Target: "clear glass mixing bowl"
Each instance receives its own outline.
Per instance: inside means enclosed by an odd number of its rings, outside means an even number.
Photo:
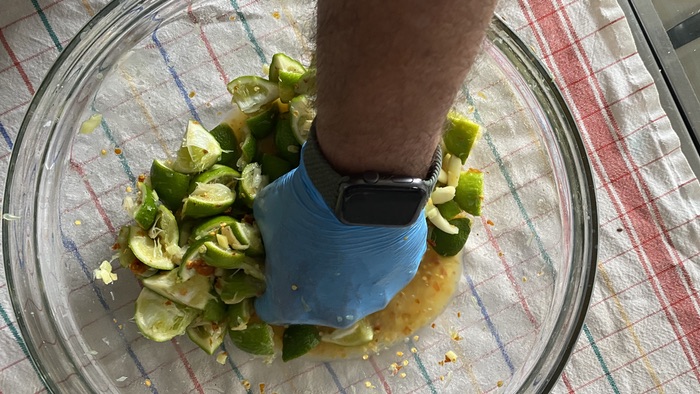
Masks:
[[[595,273],[597,224],[593,184],[585,152],[570,113],[547,72],[524,45],[500,20],[494,19],[480,57],[457,100],[458,109],[486,127],[486,132],[467,164],[485,172],[485,198],[482,218],[476,221],[463,255],[464,277],[450,307],[431,325],[392,349],[366,359],[317,362],[302,360],[266,365],[225,343],[231,358],[222,366],[183,337],[166,343],[154,343],[142,337],[131,320],[139,284],[128,271],[118,270],[119,280],[109,287],[93,279],[92,270],[111,255],[118,228],[130,220],[121,206],[126,186],[132,186],[139,175],[148,172],[152,158],[173,157],[188,118],[197,118],[211,128],[232,105],[224,84],[235,75],[262,74],[263,65],[278,51],[309,61],[314,3],[309,1],[266,1],[206,0],[196,1],[113,1],[88,24],[62,53],[38,91],[23,122],[10,163],[2,211],[19,219],[3,221],[4,260],[13,306],[31,358],[49,390],[57,392],[258,392],[262,383],[266,393],[342,393],[369,390],[368,384],[389,393],[435,392],[542,392],[554,385],[578,335],[587,308]],[[96,131],[88,135],[77,133],[82,121],[99,112],[104,119]],[[444,363],[445,353],[452,350],[459,356],[455,362]],[[392,362],[404,366],[398,374],[392,373]]]

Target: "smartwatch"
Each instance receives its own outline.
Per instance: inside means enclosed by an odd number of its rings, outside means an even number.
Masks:
[[[441,149],[438,144],[426,179],[399,175],[385,174],[370,171],[361,174],[341,175],[328,162],[321,151],[316,135],[315,122],[313,122],[303,152],[303,161],[310,179],[325,201],[340,222],[350,225],[393,227],[405,227],[414,223],[425,206],[438,180],[442,159]]]

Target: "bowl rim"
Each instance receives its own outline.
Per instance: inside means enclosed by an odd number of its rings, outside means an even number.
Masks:
[[[585,195],[582,202],[588,216],[583,229],[587,242],[579,241],[589,246],[584,252],[583,264],[581,268],[584,275],[578,285],[577,297],[572,301],[579,301],[577,307],[566,316],[560,311],[555,311],[559,314],[555,327],[563,327],[561,320],[568,316],[573,318],[565,328],[564,344],[557,354],[553,354],[550,348],[549,355],[554,357],[556,364],[548,370],[539,370],[547,360],[541,357],[531,367],[518,392],[527,392],[530,388],[540,392],[549,392],[555,385],[573,351],[583,327],[590,302],[595,281],[598,243],[598,217],[595,185],[589,160],[584,143],[569,106],[548,70],[518,35],[504,23],[498,15],[494,15],[488,32],[493,33],[494,26],[501,33],[501,37],[510,41],[510,45],[517,53],[540,78],[540,88],[546,90],[547,95],[560,110],[558,114],[569,131],[566,135],[577,166],[577,174]],[[118,8],[142,3],[146,0],[130,0],[129,2],[111,1],[77,32],[73,38],[56,59],[43,79],[26,111],[16,138],[8,166],[2,208],[4,213],[11,212],[12,204],[16,198],[11,193],[15,175],[15,164],[19,159],[25,137],[29,131],[29,125],[42,99],[52,86],[52,82],[60,73],[65,62],[83,40],[82,36],[87,33],[101,20]],[[10,246],[11,221],[2,220],[2,239],[3,261],[10,300],[22,338],[30,338],[30,330],[25,320],[21,302],[15,288],[15,271],[12,267],[13,253],[8,253]],[[60,392],[57,385],[50,377],[40,359],[38,349],[32,341],[22,340],[23,345],[34,369],[44,385],[49,392]],[[158,0],[147,8],[153,9],[169,0]],[[552,343],[556,339],[550,335],[545,347],[556,346]],[[79,378],[83,379],[82,374],[78,373]],[[544,349],[540,355],[545,355]]]

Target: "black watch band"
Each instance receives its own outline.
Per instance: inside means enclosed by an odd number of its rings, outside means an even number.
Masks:
[[[442,162],[442,154],[439,144],[436,150],[426,179],[395,175],[388,175],[371,172],[355,175],[341,175],[332,167],[323,154],[318,143],[314,120],[303,151],[303,161],[310,179],[329,207],[340,221],[347,224],[356,225],[395,227],[408,226],[415,221],[424,207],[438,180]]]

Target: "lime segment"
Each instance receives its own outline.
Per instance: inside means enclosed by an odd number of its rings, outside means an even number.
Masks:
[[[449,220],[454,218],[462,212],[462,210],[458,204],[453,200],[451,200],[442,204],[436,205],[440,213],[445,219]]]
[[[447,117],[443,139],[448,152],[453,155],[460,158],[463,164],[465,162],[475,142],[479,137],[481,133],[479,125],[471,121],[465,117],[455,112],[450,112]]]
[[[167,341],[178,335],[182,335],[198,314],[197,310],[176,303],[154,292],[147,288],[143,288],[140,293],[135,304],[135,311],[134,320],[140,332],[146,337],[157,342],[162,342]]]
[[[246,329],[237,331],[229,330],[229,336],[236,347],[245,352],[256,355],[264,355],[269,356],[274,354],[274,333],[272,327],[265,323],[254,323],[248,325]]]
[[[209,277],[197,274],[185,281],[181,281],[176,270],[170,271],[162,272],[158,274],[142,280],[144,286],[164,297],[186,306],[200,310],[204,309],[209,301],[215,298],[211,293],[211,282]]]
[[[252,277],[240,271],[236,271],[225,276],[218,278],[216,283],[215,288],[222,301],[227,304],[237,304],[245,299],[260,296],[263,292],[265,288],[265,283],[261,280]]]
[[[352,326],[344,329],[337,329],[329,334],[320,337],[322,341],[336,344],[342,346],[358,346],[366,344],[372,341],[374,337],[374,332],[371,325],[366,319],[362,319]]]
[[[282,114],[278,119],[275,130],[275,145],[277,149],[277,154],[295,167],[299,165],[301,146],[297,140],[292,129],[288,114]]]
[[[302,64],[296,60],[282,53],[276,53],[273,57],[270,65],[268,79],[272,82],[278,83],[280,75],[280,71],[291,72],[297,74],[303,74],[306,70]]]
[[[219,322],[223,321],[227,315],[227,310],[226,305],[220,300],[216,297],[212,297],[207,303],[202,313],[201,317],[204,321]]]
[[[146,231],[137,226],[131,226],[129,237],[129,247],[138,260],[150,267],[163,270],[172,270],[174,266],[170,256],[165,252],[164,247],[160,242],[149,237]]]
[[[311,106],[310,101],[306,95],[299,95],[290,101],[290,112],[291,116],[290,121],[292,130],[296,139],[299,144],[303,144],[308,137],[312,122],[315,116],[315,111]]]
[[[218,183],[224,185],[233,190],[241,176],[239,172],[230,167],[224,165],[215,164],[208,170],[196,176],[193,180],[188,191],[188,194],[193,192],[198,183],[209,184]]]
[[[456,188],[455,200],[465,212],[476,216],[480,215],[483,196],[483,174],[481,171],[474,169],[470,169],[467,171],[463,171],[460,175],[458,184]]]
[[[301,76],[299,80],[295,85],[295,93],[299,95],[308,95],[313,96],[316,92],[316,68],[311,68]]]
[[[182,216],[187,217],[200,218],[215,215],[223,212],[231,206],[235,199],[235,194],[225,185],[216,183],[212,184],[197,183],[193,192],[184,200],[184,204],[182,210]]]
[[[241,111],[247,114],[253,114],[257,112],[266,105],[271,103],[279,97],[278,83],[269,81],[259,77],[253,76],[244,76],[235,79],[227,84],[227,89],[232,95],[232,101],[239,107]]]
[[[229,325],[229,329],[232,330],[238,331],[246,329],[252,313],[253,309],[253,302],[251,298],[243,300],[239,303],[235,304],[229,306],[227,312],[227,320]]]
[[[246,124],[250,131],[251,135],[257,139],[262,139],[268,136],[274,129],[279,110],[277,105],[272,104],[268,109],[263,109],[260,113],[253,115],[246,120]]]
[[[457,219],[448,220],[450,224],[456,226],[458,229],[458,233],[454,235],[448,234],[441,230],[435,227],[432,227],[429,233],[429,242],[435,251],[437,253],[442,256],[453,256],[457,254],[461,251],[465,244],[470,232],[471,220],[467,218],[457,218]]]
[[[250,163],[245,166],[242,172],[242,178],[239,184],[239,195],[244,203],[248,206],[252,208],[254,199],[259,191],[268,184],[268,177],[263,175],[261,167],[258,163]]]
[[[154,160],[150,170],[150,178],[152,187],[157,193],[160,199],[166,206],[172,210],[178,210],[182,205],[182,200],[187,196],[190,179],[188,175],[177,172],[173,170],[161,160]]]
[[[190,120],[188,124],[184,139],[180,148],[177,153],[177,157],[172,167],[175,171],[187,174],[202,172],[210,167],[218,161],[222,153],[222,149],[217,140],[197,121]]]
[[[142,181],[137,184],[139,191],[139,202],[134,211],[134,218],[136,222],[141,228],[146,229],[150,228],[154,223],[157,213],[157,199],[154,195],[150,186]]]
[[[212,355],[223,342],[226,334],[226,325],[213,322],[202,322],[190,325],[186,330],[186,332],[190,340],[197,345],[208,354]]]
[[[299,357],[307,353],[320,344],[320,337],[318,329],[312,325],[291,325],[284,331],[283,338],[282,360],[286,362]]]
[[[207,264],[214,267],[227,269],[242,268],[246,261],[247,257],[242,253],[228,248],[228,244],[226,249],[223,248],[215,242],[205,242],[206,251],[202,257]]]
[[[260,256],[264,255],[264,249],[260,232],[256,225],[243,222],[236,222],[230,226],[234,235],[242,245],[249,245],[245,252],[248,256]]]
[[[228,123],[222,122],[210,131],[210,133],[219,144],[222,150],[222,153],[218,162],[225,165],[230,166],[234,165],[240,156],[241,153],[239,143],[233,130]]]

